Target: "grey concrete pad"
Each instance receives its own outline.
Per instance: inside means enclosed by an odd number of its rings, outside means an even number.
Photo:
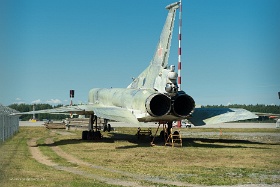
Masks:
[[[43,126],[44,124],[44,122],[42,121],[33,122],[27,121],[20,121],[19,124],[19,126]]]

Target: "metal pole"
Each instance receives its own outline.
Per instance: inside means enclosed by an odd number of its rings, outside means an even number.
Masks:
[[[3,132],[2,136],[3,134],[3,143],[5,140],[5,125],[4,127],[5,121],[5,115],[3,113],[3,129],[1,130],[3,130],[2,134]]]
[[[179,44],[178,49],[178,90],[181,91],[181,56],[182,52],[181,47],[181,41],[182,37],[181,33],[182,21],[182,1],[180,0],[180,4],[179,17],[179,27],[178,42],[178,46]]]
[[[181,33],[182,21],[182,1],[180,0],[180,4],[179,17],[179,27],[178,42],[178,46],[179,44],[178,49],[178,91],[181,91],[181,56],[182,52],[181,47],[181,41],[182,37]],[[177,121],[177,127],[181,128],[181,121],[179,121],[181,120]]]

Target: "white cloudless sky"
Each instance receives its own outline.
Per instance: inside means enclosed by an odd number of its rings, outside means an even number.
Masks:
[[[0,103],[7,105],[21,102],[32,103],[69,104],[69,89],[75,89],[74,103],[87,102],[88,91],[92,88],[126,87],[132,81],[132,77],[138,76],[148,65],[155,51],[158,40],[167,15],[166,5],[175,2],[168,0],[144,0],[138,1],[128,0],[108,1],[86,0],[1,0],[0,6]],[[183,0],[182,25],[182,89],[194,98],[197,104],[207,105],[218,104],[275,104],[279,105],[280,101],[277,93],[280,89],[280,0]],[[178,61],[178,10],[177,13],[169,62],[177,67]]]

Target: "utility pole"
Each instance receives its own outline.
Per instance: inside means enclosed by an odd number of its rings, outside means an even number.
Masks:
[[[70,90],[70,106],[74,105],[73,104],[73,101],[72,101],[74,97],[74,90]],[[70,112],[70,118],[73,118],[72,112]]]

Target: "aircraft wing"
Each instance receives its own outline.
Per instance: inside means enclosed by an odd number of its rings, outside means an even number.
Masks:
[[[258,116],[244,109],[230,108],[196,108],[190,119],[187,119],[196,126],[200,126],[208,124],[216,124],[220,123],[236,121],[249,119],[258,118]]]
[[[94,114],[101,118],[106,119],[130,123],[137,125],[141,125],[140,124],[136,117],[128,110],[124,108],[109,106],[111,107],[105,106],[96,106],[92,105],[87,105],[67,106],[52,109],[40,110],[36,111],[24,112],[13,113],[12,115],[36,114],[44,113],[55,114],[63,114],[70,113],[74,114],[83,115]]]
[[[90,108],[86,105],[79,105],[77,106],[66,106],[50,109],[40,110],[36,111],[24,112],[13,113],[12,115],[16,115],[33,114],[47,113],[52,114],[73,113],[81,115],[85,114],[89,114],[93,112],[89,110],[92,108]]]

